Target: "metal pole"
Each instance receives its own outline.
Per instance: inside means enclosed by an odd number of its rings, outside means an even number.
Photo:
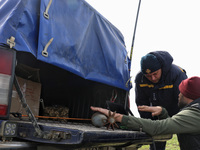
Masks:
[[[135,24],[133,36],[131,48],[130,59],[131,60],[132,60],[132,56],[134,44],[136,31],[138,18],[139,14],[140,7],[141,3],[141,0],[139,0],[139,2],[137,12]]]
[[[130,64],[132,60],[132,56],[134,44],[136,32],[137,24],[139,13],[141,2],[141,0],[139,0],[139,2],[137,12],[135,24],[133,36],[131,48],[130,57]],[[128,101],[129,91],[126,92],[125,102],[124,109],[127,110],[128,106],[127,105]],[[129,108],[129,112],[132,116],[133,114],[130,110]],[[131,65],[129,66],[131,67]],[[130,69],[131,72],[131,68]]]

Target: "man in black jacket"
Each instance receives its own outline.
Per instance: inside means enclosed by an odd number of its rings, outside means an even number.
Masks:
[[[179,91],[178,87],[182,80],[186,79],[187,77],[185,70],[184,70],[178,66],[172,64],[173,60],[172,56],[167,52],[165,51],[155,51],[149,53],[141,58],[141,72],[139,72],[136,76],[135,82],[136,84],[135,88],[136,98],[136,102],[137,106],[143,105],[152,106],[161,106],[167,109],[169,116],[171,116],[175,114],[179,111],[178,104],[178,96],[180,92]],[[151,113],[139,111],[141,118],[149,118],[153,120],[157,120],[157,117],[152,117]],[[160,142],[156,143],[156,150],[164,150],[165,148],[166,142]],[[153,146],[151,144],[150,149],[153,150]]]

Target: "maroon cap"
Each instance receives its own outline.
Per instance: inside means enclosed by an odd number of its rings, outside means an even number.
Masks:
[[[194,100],[198,98],[200,98],[200,77],[195,76],[184,80],[180,83],[179,88],[180,92],[186,97],[191,99]]]

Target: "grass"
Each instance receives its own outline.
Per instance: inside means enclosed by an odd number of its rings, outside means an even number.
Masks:
[[[166,146],[166,150],[180,150],[179,145],[177,138],[178,137],[174,134],[172,138],[173,139],[168,140]],[[149,145],[143,145],[142,147],[137,150],[149,150]]]

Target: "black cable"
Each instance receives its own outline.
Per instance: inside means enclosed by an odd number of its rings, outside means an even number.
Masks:
[[[156,150],[155,140],[154,140],[152,136],[152,142],[154,149],[155,150]]]

